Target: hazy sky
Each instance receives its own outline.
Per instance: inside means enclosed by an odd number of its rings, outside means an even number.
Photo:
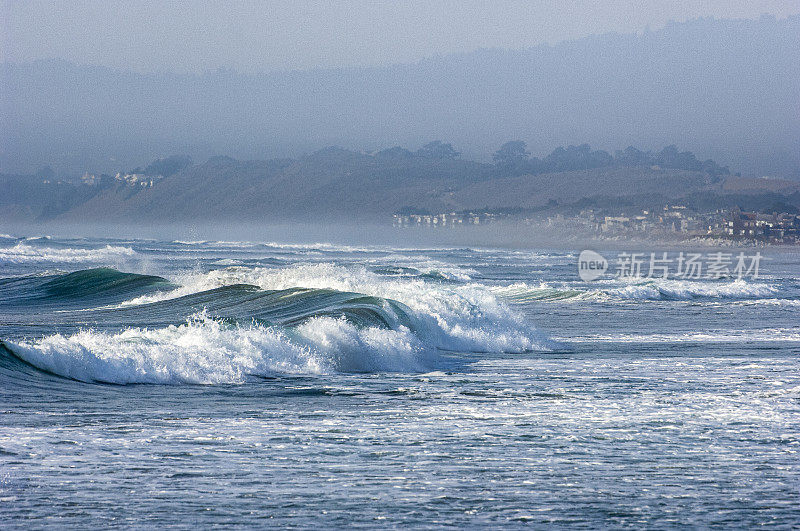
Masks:
[[[637,32],[646,28],[657,29],[671,19],[679,21],[708,15],[720,18],[756,18],[764,12],[779,17],[800,13],[799,0],[691,0],[521,1],[433,0],[411,1],[252,1],[230,2],[180,1],[86,1],[54,2],[0,0],[0,61],[20,62],[44,58],[60,58],[83,64],[94,64],[139,71],[204,71],[224,67],[244,71],[258,71],[408,62],[433,55],[467,51],[482,47],[519,48],[606,32]]]

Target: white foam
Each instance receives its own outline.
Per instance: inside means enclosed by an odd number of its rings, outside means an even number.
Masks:
[[[66,377],[86,382],[175,384],[182,383],[211,384],[243,382],[248,375],[315,374],[337,371],[345,372],[390,371],[417,372],[427,370],[435,356],[407,329],[391,330],[375,328],[359,329],[345,320],[326,317],[316,318],[291,331],[255,324],[244,326],[227,326],[200,313],[183,325],[154,330],[134,328],[115,334],[86,330],[70,336],[52,335],[39,340],[6,344],[17,356],[38,368]]]
[[[182,245],[193,246],[202,245],[208,243],[208,241],[206,240],[175,240],[171,243]]]
[[[463,282],[467,282],[471,280],[471,275],[477,274],[476,269],[461,267],[438,260],[432,259],[425,257],[393,253],[387,256],[368,260],[368,263],[378,267],[392,268],[393,267],[406,268],[414,270],[420,274],[438,277],[442,279]],[[385,276],[409,276],[406,274],[400,273],[396,275],[381,273]]]
[[[118,260],[122,258],[128,258],[136,255],[135,251],[129,247],[107,245],[101,248],[95,249],[69,248],[60,248],[33,246],[26,243],[20,242],[12,247],[6,248],[0,248],[0,263],[18,263],[41,262],[73,263],[88,262],[104,262]]]
[[[230,266],[237,265],[241,264],[241,261],[232,259],[219,259],[209,263],[211,264],[209,265],[220,266]]]
[[[732,342],[740,343],[745,342],[800,342],[800,328],[769,328],[767,329],[753,329],[749,330],[743,329],[691,331],[671,333],[635,334],[601,334],[570,337],[568,340],[572,343],[603,342],[638,343],[684,343],[688,342],[709,343]]]

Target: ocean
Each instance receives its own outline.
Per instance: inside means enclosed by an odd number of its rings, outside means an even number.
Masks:
[[[758,278],[618,278],[611,273],[590,282],[578,277],[578,250],[457,247],[367,246],[263,242],[31,237],[2,235],[0,241],[0,517],[3,527],[175,526],[402,527],[749,527],[798,528],[800,521],[800,257],[796,249],[763,249]],[[596,249],[610,259],[618,253]]]

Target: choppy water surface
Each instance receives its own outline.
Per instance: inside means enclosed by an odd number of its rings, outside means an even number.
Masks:
[[[759,280],[579,281],[575,269],[576,252],[474,249],[410,249],[262,243],[26,238],[5,236],[0,239],[0,512],[4,526],[201,525],[379,526],[502,525],[794,527],[800,525],[800,278],[800,256],[791,251],[766,251]]]

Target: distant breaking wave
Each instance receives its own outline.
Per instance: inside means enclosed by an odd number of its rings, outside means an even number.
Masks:
[[[129,258],[135,256],[136,252],[129,247],[108,245],[98,249],[63,248],[49,247],[37,247],[24,242],[20,242],[13,246],[6,248],[0,248],[0,263],[14,264],[36,262],[73,263],[114,261],[123,258]]]
[[[592,289],[588,289],[572,285],[560,287],[547,284],[533,285],[522,283],[513,284],[508,286],[491,288],[493,292],[504,299],[515,302],[558,300],[570,299],[581,300],[615,301],[660,300],[728,299],[733,300],[772,299],[779,295],[789,298],[798,297],[798,293],[780,293],[776,287],[764,282],[754,282],[741,279],[731,281],[719,280],[711,281],[697,280],[648,279],[639,282],[620,285],[609,285]]]
[[[592,343],[603,342],[626,343],[714,343],[729,342],[733,343],[752,342],[785,342],[800,343],[800,328],[762,328],[760,329],[721,330],[675,332],[673,333],[635,334],[604,334],[570,337],[569,341],[573,343]]]

